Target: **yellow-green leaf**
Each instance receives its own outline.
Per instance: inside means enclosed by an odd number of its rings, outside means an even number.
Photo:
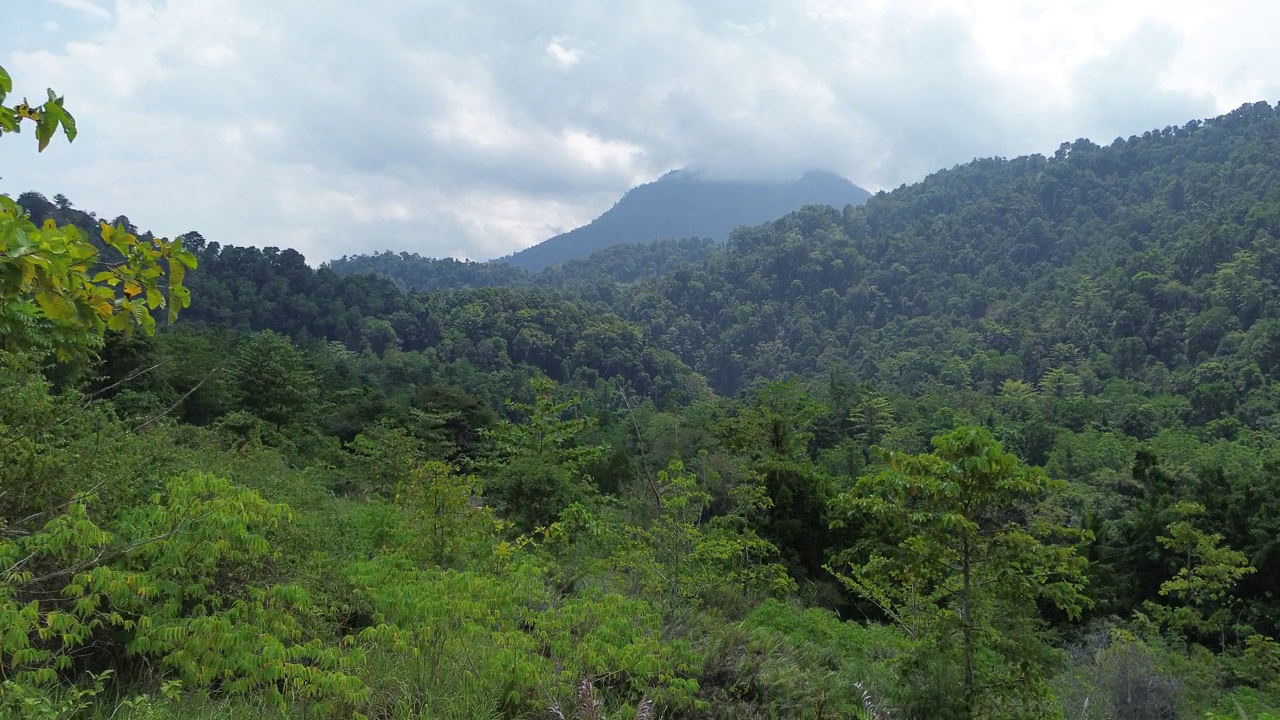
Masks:
[[[41,309],[49,319],[60,321],[70,320],[76,318],[76,310],[74,304],[59,293],[47,290],[43,290],[36,293],[35,298]]]

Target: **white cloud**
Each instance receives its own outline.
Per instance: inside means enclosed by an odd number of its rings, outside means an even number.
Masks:
[[[626,142],[605,140],[590,133],[575,129],[569,129],[562,135],[562,142],[567,153],[593,169],[602,170],[608,168],[616,168],[626,172],[633,166],[637,157],[643,154],[642,148]]]
[[[92,0],[49,0],[53,3],[78,12],[90,17],[101,20],[112,20],[112,13]]]
[[[65,94],[83,132],[73,146],[58,145],[40,156],[19,137],[0,142],[1,191],[63,192],[78,204],[171,235],[195,228],[221,243],[295,246],[312,260],[387,248],[480,258],[504,254],[591,219],[631,185],[691,164],[719,176],[783,177],[815,166],[835,170],[871,189],[891,187],[976,156],[1051,152],[1060,142],[1086,136],[1102,142],[1280,95],[1280,66],[1270,60],[1280,34],[1280,7],[1268,1],[1134,0],[1130,2],[999,0],[659,0],[523,4],[484,0],[407,3],[390,0],[116,0],[110,9],[89,0],[57,0],[17,14],[18,37],[56,22],[70,41],[52,48],[25,41],[0,59],[30,97],[50,86]]]
[[[580,62],[583,54],[581,50],[568,48],[566,39],[562,38],[554,38],[546,45],[545,52],[552,62],[562,69],[567,70]]]

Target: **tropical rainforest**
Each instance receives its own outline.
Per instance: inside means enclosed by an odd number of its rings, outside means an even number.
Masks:
[[[845,208],[814,206],[732,234],[724,245],[696,238],[613,247],[540,271],[382,252],[312,267],[293,249],[224,246],[193,232],[169,240],[35,192],[0,199],[0,717],[45,718],[851,719],[1073,718],[1084,719],[1280,718],[1280,109],[1258,102],[1219,117],[1099,145],[1080,139],[1047,156],[979,159]],[[25,126],[49,152],[74,153],[75,120],[55,93],[39,107],[6,99],[11,79],[0,69],[0,136],[21,143]]]

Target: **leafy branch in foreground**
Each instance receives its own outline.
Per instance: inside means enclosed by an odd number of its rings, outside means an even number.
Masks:
[[[119,256],[112,260],[103,256],[98,246],[71,224],[60,226],[52,218],[37,227],[23,208],[7,195],[0,195],[0,351],[54,351],[63,361],[83,354],[96,345],[106,329],[129,332],[136,325],[151,335],[156,323],[151,311],[168,307],[168,321],[175,321],[180,310],[190,306],[190,294],[184,284],[186,270],[196,268],[196,256],[184,248],[181,239],[142,241],[123,227],[101,223],[101,242]],[[48,103],[35,109],[25,101],[11,108],[2,104],[13,85],[9,74],[0,66],[0,135],[19,132],[21,119],[35,122],[42,151],[60,126],[70,141],[77,135],[74,119],[63,107],[63,100],[50,90]]]
[[[75,119],[64,107],[64,100],[51,89],[47,90],[47,99],[45,103],[32,106],[26,98],[16,105],[8,106],[4,105],[7,96],[12,90],[12,78],[4,68],[0,66],[0,134],[21,132],[21,122],[25,119],[34,123],[40,153],[48,146],[60,126],[69,142],[74,141],[77,131]]]

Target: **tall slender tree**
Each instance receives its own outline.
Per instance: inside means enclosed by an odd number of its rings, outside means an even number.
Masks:
[[[841,503],[848,513],[881,525],[885,532],[843,556],[848,566],[837,574],[851,591],[871,602],[909,635],[917,652],[939,657],[959,638],[959,671],[964,717],[976,716],[1008,692],[995,679],[1009,680],[1024,703],[1046,695],[1044,657],[1047,645],[1037,632],[1040,602],[1046,602],[1076,619],[1090,603],[1085,591],[1086,560],[1077,554],[1075,544],[1088,539],[1088,531],[1072,531],[1054,522],[1044,503],[1062,485],[1004,451],[985,428],[962,428],[933,439],[934,453],[915,455],[883,452],[887,466],[880,472],[860,478]]]

